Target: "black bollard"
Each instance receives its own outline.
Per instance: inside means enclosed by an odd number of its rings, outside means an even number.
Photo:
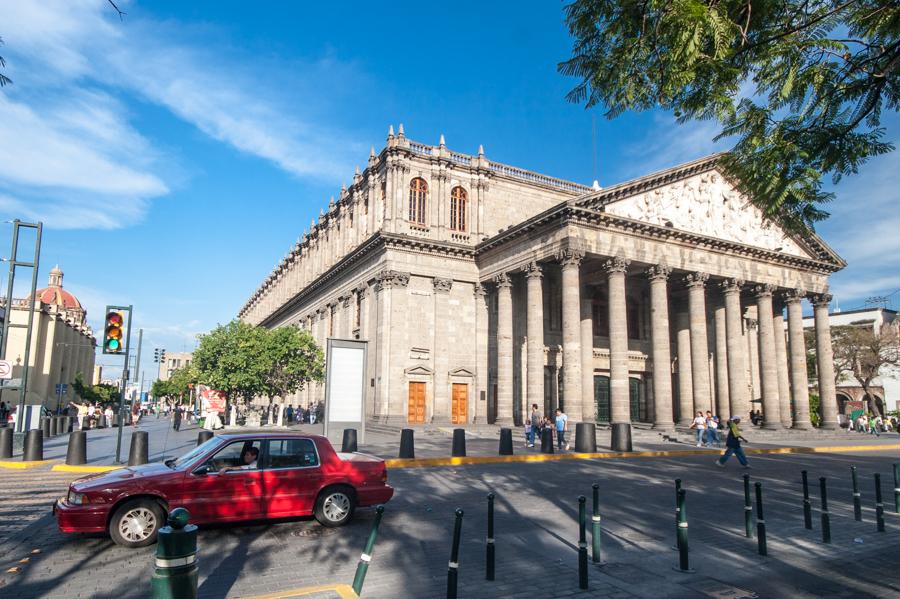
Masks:
[[[757,518],[758,551],[761,556],[767,556],[766,529],[763,510],[762,493],[762,486],[761,482],[756,482],[755,487]]]
[[[852,490],[853,501],[854,519],[857,521],[862,521],[861,500],[861,496],[858,485],[857,469],[855,466],[851,466]]]
[[[509,428],[500,428],[499,455],[514,455],[513,447],[512,430]]]
[[[675,506],[675,523],[677,528],[680,517],[679,497],[679,493],[682,487],[682,482],[680,478],[674,480],[675,486],[675,500],[676,498]],[[678,546],[676,541],[676,544],[672,546],[672,549],[678,551]]]
[[[66,460],[66,465],[83,465],[87,463],[86,454],[86,446],[87,436],[84,431],[74,431],[69,437],[67,449]]]
[[[876,516],[877,532],[885,532],[884,509],[882,495],[880,473],[874,473],[876,503]]]
[[[98,424],[97,428],[105,428],[108,426],[107,419],[105,415],[106,414],[101,414],[98,420]]]
[[[548,427],[542,430],[541,435],[541,453],[552,454],[554,453],[554,449],[551,429]]]
[[[494,501],[495,497],[493,493],[488,493],[487,498],[488,503],[487,522],[486,555],[486,580],[491,581],[495,580],[495,550],[494,527]]]
[[[48,419],[50,426],[49,435],[51,438],[58,436],[58,427],[57,418],[54,416],[50,416]]]
[[[51,436],[51,425],[49,417],[42,417],[40,423],[41,425],[42,435],[44,439],[49,439]]]
[[[128,466],[134,466],[148,463],[148,456],[149,452],[148,443],[148,433],[145,431],[133,431],[131,438],[130,451],[129,453]]]
[[[751,497],[750,488],[750,477],[747,473],[743,475],[744,491],[744,511],[745,531],[745,535],[748,539],[753,537],[753,518]]]
[[[210,439],[214,437],[213,432],[208,430],[202,430],[198,432],[197,441],[197,446],[201,445]]]
[[[0,459],[13,457],[13,429],[7,426],[7,427],[0,428]]]
[[[399,454],[399,458],[404,459],[415,459],[414,440],[414,433],[413,429],[401,429],[401,434]]]
[[[579,531],[578,554],[579,576],[579,588],[583,590],[588,588],[588,570],[587,572],[588,561],[586,535],[586,499],[583,495],[578,497],[579,509]]]
[[[597,451],[596,436],[596,425],[593,423],[580,422],[576,424],[575,451],[579,453],[594,453]]]
[[[43,461],[43,431],[39,429],[34,429],[26,432],[24,443],[23,456],[23,461]]]
[[[679,563],[678,567],[673,569],[678,571],[688,573],[694,571],[690,568],[689,561],[688,528],[688,524],[686,512],[686,490],[678,489],[678,506],[677,510],[678,516],[678,520],[676,530],[676,537],[679,554]]]
[[[341,453],[352,453],[358,451],[357,438],[357,430],[353,428],[348,428],[343,430],[342,448]]]
[[[821,511],[821,515],[822,535],[824,543],[831,543],[830,524],[830,520],[827,505],[827,481],[825,477],[820,477]]]
[[[808,475],[806,470],[802,470],[803,503],[804,525],[807,530],[812,530],[812,524],[811,503],[809,495],[808,482]]]
[[[455,512],[455,520],[450,559],[448,566],[447,589],[447,599],[457,599],[457,589],[459,562],[459,548],[462,520],[464,513],[462,509],[457,508]]]
[[[460,428],[453,429],[452,452],[452,457],[466,457],[466,449],[465,430]]]
[[[593,483],[592,488],[593,509],[592,516],[592,562],[598,564],[603,564],[602,558],[601,535],[600,522],[601,524],[601,517],[599,507],[599,483]]]
[[[611,448],[613,451],[624,452],[631,452],[633,449],[632,445],[631,424],[626,422],[627,423],[613,423],[611,426]]]
[[[76,418],[74,417],[68,416],[70,417],[66,417],[66,429],[67,433],[71,433],[74,430]]]
[[[894,495],[895,513],[900,513],[900,464],[893,464]]]

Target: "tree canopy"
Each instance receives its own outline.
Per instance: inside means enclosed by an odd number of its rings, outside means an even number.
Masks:
[[[733,150],[721,160],[724,168],[769,217],[777,216],[792,228],[811,224],[828,216],[821,206],[834,195],[822,190],[822,175],[830,175],[835,184],[842,176],[855,173],[869,158],[892,151],[895,146],[885,141],[882,113],[900,108],[900,4],[890,0],[779,1],[725,0],[576,0],[565,8],[566,23],[574,39],[572,57],[558,65],[561,73],[582,79],[566,96],[571,102],[605,106],[609,119],[627,110],[671,109],[679,121],[715,119],[722,127],[719,138],[737,138]]]
[[[209,333],[200,336],[200,343],[193,355],[192,366],[196,367],[199,382],[226,393],[229,400],[249,400],[258,396],[281,397],[302,389],[311,381],[322,381],[324,377],[324,355],[310,334],[293,326],[270,329],[253,326],[236,319],[226,325],[220,325]]]
[[[167,380],[156,379],[151,388],[151,395],[155,398],[160,398],[165,397],[181,401],[190,396],[191,392],[191,385],[196,385],[199,378],[199,373],[195,366],[192,364],[174,370]]]
[[[886,366],[895,366],[900,364],[900,348],[896,329],[890,326],[882,327],[882,331],[877,333],[869,326],[860,326],[849,325],[832,327],[833,350],[836,378],[840,379],[851,378],[858,383],[868,398],[868,411],[882,415],[871,394],[871,387],[875,378],[886,375]]]

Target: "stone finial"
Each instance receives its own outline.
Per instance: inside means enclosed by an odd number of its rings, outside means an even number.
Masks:
[[[593,182],[592,187],[592,189],[596,191],[600,191],[602,189],[600,185],[599,186],[599,181],[595,179]]]
[[[388,136],[387,136],[389,140],[392,140],[394,137],[394,130],[393,125],[390,125],[389,127]]]
[[[331,195],[330,200],[328,206],[330,212],[334,209],[335,203],[333,195],[332,197]]]
[[[445,147],[445,139],[443,134],[441,134],[440,137],[439,142],[439,146],[441,147]]]
[[[345,182],[342,182],[341,189],[341,195],[342,195],[346,194],[347,190],[347,186],[346,186]],[[358,168],[357,171],[358,173]]]
[[[484,149],[482,144],[479,144],[478,151],[478,156],[483,157],[484,155]]]
[[[531,261],[522,268],[525,273],[527,278],[542,278],[542,268],[540,264],[535,261]]]
[[[405,134],[404,129],[404,125],[401,123],[400,122],[398,129],[398,137],[404,137]]]
[[[667,281],[671,273],[671,269],[663,264],[652,266],[646,269],[645,274],[649,280],[658,280]]]

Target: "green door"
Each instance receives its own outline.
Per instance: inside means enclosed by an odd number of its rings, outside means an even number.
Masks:
[[[610,400],[609,377],[600,375],[594,375],[594,395],[597,408],[597,421],[607,423],[610,421]]]
[[[632,422],[637,422],[642,421],[645,419],[641,409],[641,381],[637,379],[631,378],[629,379],[630,389],[630,413]]]

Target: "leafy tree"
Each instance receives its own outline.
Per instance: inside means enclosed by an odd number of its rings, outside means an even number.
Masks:
[[[0,87],[13,83],[11,79],[1,73],[0,74]],[[6,64],[5,60],[0,56],[0,67],[5,68]],[[0,37],[0,45],[3,45],[3,41]]]
[[[160,379],[154,381],[151,387],[150,393],[154,398],[161,399],[174,395],[171,390],[171,386],[168,381],[164,381]]]
[[[573,102],[604,106],[610,119],[626,110],[671,109],[679,121],[715,119],[723,126],[718,138],[737,137],[736,146],[722,161],[724,168],[769,217],[778,216],[790,226],[800,228],[828,216],[819,206],[833,197],[821,189],[821,176],[828,173],[834,182],[856,170],[871,157],[893,151],[893,145],[884,141],[885,130],[881,125],[882,112],[900,109],[900,4],[890,0],[800,1],[767,2],[750,0],[576,0],[565,8],[566,22],[574,40],[572,57],[558,65],[561,73],[582,79],[566,97]]]
[[[72,384],[73,391],[77,397],[86,402],[104,405],[111,404],[118,404],[120,397],[120,391],[116,386],[104,384],[89,386],[84,383],[84,374],[78,371]]]
[[[313,338],[309,333],[294,326],[288,326],[267,331],[271,360],[271,364],[267,379],[268,396],[283,396],[303,389],[309,381],[324,381],[324,355]]]
[[[191,389],[190,385],[196,385],[200,374],[192,364],[177,369],[170,375],[168,382],[168,395],[177,398],[178,402],[182,403],[186,398],[189,399],[191,395]]]
[[[874,379],[885,374],[883,370],[885,366],[900,364],[900,349],[896,332],[893,327],[885,326],[879,333],[869,326],[847,325],[832,328],[832,339],[836,374],[838,378],[851,377],[861,386],[868,399],[868,411],[875,414],[881,414],[870,391]]]

